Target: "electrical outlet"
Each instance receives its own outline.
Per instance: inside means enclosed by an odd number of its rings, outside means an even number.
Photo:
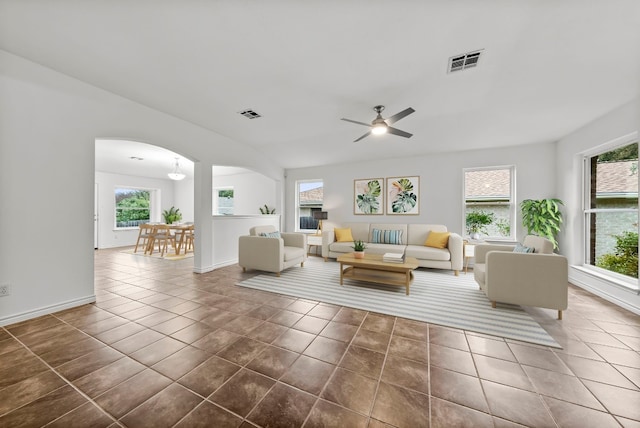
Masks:
[[[0,297],[10,295],[10,285],[8,284],[2,284],[4,285],[0,285]]]

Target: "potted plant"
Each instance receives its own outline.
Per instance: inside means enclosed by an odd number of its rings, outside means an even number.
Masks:
[[[467,231],[472,239],[480,239],[480,233],[487,233],[486,227],[493,222],[495,217],[494,213],[480,210],[478,211],[472,211],[466,214],[466,223]]]
[[[532,234],[549,239],[554,245],[554,249],[558,249],[558,244],[556,240],[556,235],[560,230],[560,226],[563,221],[562,214],[559,207],[564,204],[560,199],[551,198],[537,200],[527,199],[521,202],[521,210],[524,227],[527,229],[527,234]]]
[[[276,209],[275,208],[271,209],[265,204],[264,207],[259,207],[261,214],[266,215],[271,214],[275,214]]]
[[[366,244],[361,240],[358,240],[354,241],[354,245],[352,247],[354,250],[354,257],[359,259],[364,258],[364,251],[366,247]]]
[[[169,210],[164,210],[163,213],[163,217],[165,221],[166,224],[172,224],[182,219],[182,215],[179,211],[179,210],[172,206]]]

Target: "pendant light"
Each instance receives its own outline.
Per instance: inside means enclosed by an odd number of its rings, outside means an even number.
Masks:
[[[183,179],[187,176],[180,171],[179,162],[178,158],[175,158],[175,167],[173,172],[168,173],[168,176],[170,179],[178,181]]]

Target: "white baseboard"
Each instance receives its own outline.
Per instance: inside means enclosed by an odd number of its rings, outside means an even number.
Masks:
[[[213,266],[211,266],[204,268],[200,268],[198,269],[194,268],[194,273],[205,273],[221,268],[228,266],[230,266],[238,263],[238,259],[232,259],[234,260],[229,260],[215,263]]]
[[[96,297],[94,293],[93,295],[71,300],[53,305],[47,306],[0,318],[0,326],[4,326],[27,320],[41,316],[61,311],[67,309],[86,304],[93,303],[96,301]]]
[[[575,267],[571,267],[569,274],[569,282],[594,294],[604,299],[636,314],[640,315],[640,296],[634,292],[623,288],[598,276],[592,274],[580,268]]]

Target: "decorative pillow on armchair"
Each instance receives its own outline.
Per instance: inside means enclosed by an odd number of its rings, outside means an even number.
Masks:
[[[534,253],[534,248],[528,247],[525,246],[519,243],[517,243],[513,250],[514,253]]]
[[[259,236],[273,238],[281,238],[281,235],[279,231],[276,231],[274,232],[260,233]]]

